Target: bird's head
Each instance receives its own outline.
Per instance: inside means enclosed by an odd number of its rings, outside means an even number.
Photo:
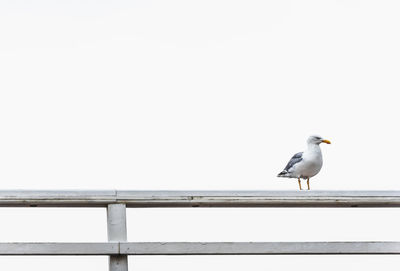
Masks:
[[[313,135],[309,137],[307,141],[308,144],[314,144],[319,145],[321,143],[331,144],[330,140],[324,139],[321,137],[317,135]]]

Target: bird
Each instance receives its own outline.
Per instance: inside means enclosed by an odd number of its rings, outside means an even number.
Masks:
[[[321,169],[323,164],[322,153],[319,145],[322,143],[331,144],[330,140],[324,139],[320,136],[316,135],[311,135],[307,140],[307,149],[303,152],[296,153],[290,160],[286,166],[283,171],[278,174],[277,177],[297,178],[300,190],[302,190],[301,185],[301,179],[307,179],[308,191],[310,188],[309,179],[319,173]]]

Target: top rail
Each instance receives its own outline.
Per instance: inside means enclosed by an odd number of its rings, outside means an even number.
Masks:
[[[0,191],[0,207],[105,207],[109,204],[116,203],[122,203],[131,208],[166,207],[400,207],[400,191],[137,191],[103,190],[63,190],[42,191],[14,190],[4,191]]]

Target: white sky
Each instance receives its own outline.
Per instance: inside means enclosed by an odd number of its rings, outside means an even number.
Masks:
[[[298,189],[295,181],[275,178],[293,154],[304,149],[307,136],[317,133],[332,141],[333,145],[323,145],[324,168],[310,183],[313,190],[400,190],[400,183],[396,175],[400,150],[399,108],[400,68],[400,3],[396,1],[250,1],[170,1],[0,1],[0,189],[170,189],[273,190]],[[270,209],[156,210],[128,210],[129,241],[215,241],[400,240],[393,216],[400,214],[397,210]],[[57,209],[1,209],[0,241],[105,241],[105,210]],[[389,261],[398,266],[400,257],[335,256],[323,257],[217,257],[138,257],[131,261],[131,270],[180,270],[195,269],[264,270],[268,266],[276,270],[289,270],[304,265],[310,270],[335,270],[353,264],[352,268],[366,267],[390,269]],[[55,270],[106,270],[106,257],[79,257],[1,257],[0,264],[8,270]]]

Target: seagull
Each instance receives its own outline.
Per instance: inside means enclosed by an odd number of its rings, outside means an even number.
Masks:
[[[330,144],[332,143],[328,140],[316,135],[313,135],[308,138],[307,143],[307,149],[303,152],[296,153],[290,160],[283,171],[279,173],[277,177],[298,178],[299,189],[302,190],[301,185],[301,179],[307,179],[308,190],[310,190],[309,179],[319,173],[322,167],[323,161],[322,157],[322,153],[319,144],[322,143]]]

